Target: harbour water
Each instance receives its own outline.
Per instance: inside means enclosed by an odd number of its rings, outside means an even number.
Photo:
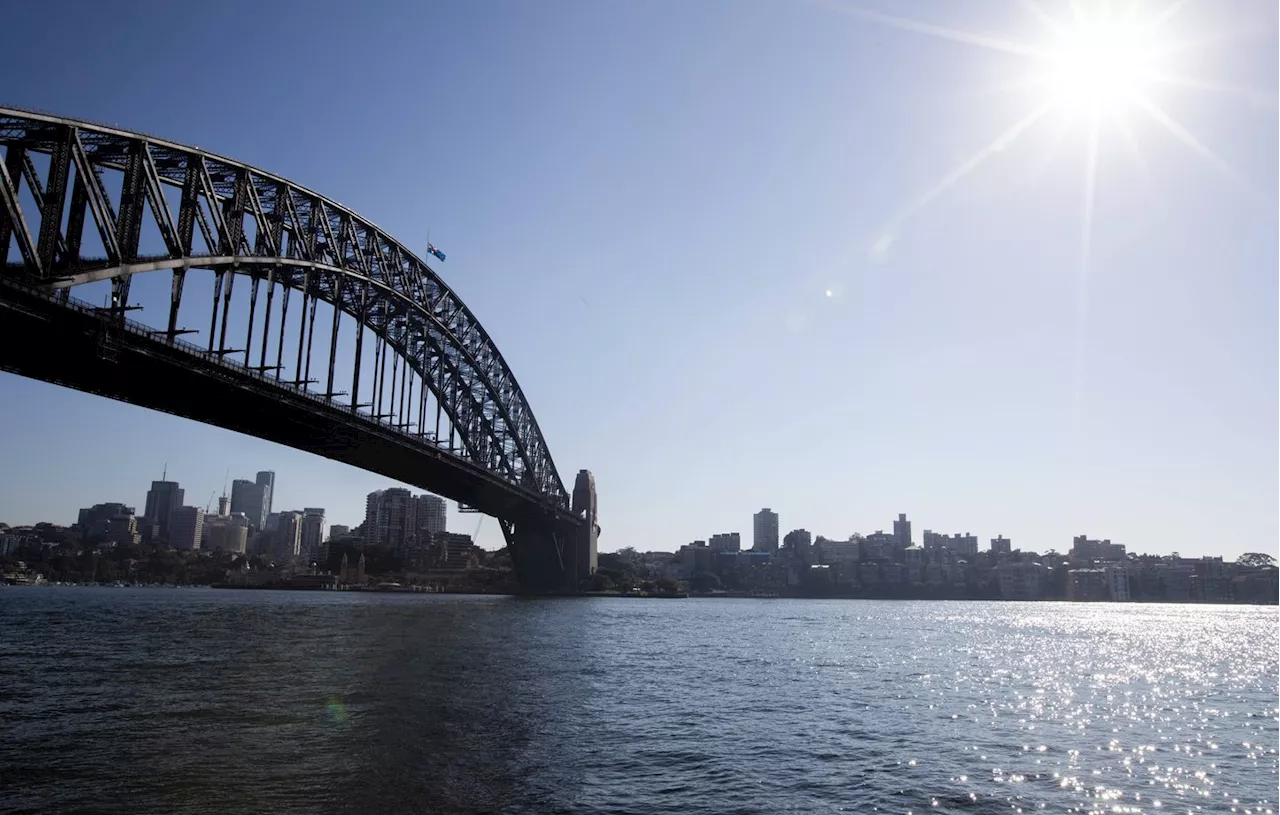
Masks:
[[[1273,607],[951,602],[541,599],[357,593],[248,592],[189,589],[19,588],[0,590],[0,812],[222,813],[417,812],[719,813],[826,812],[1274,813],[1277,807],[1277,610]]]

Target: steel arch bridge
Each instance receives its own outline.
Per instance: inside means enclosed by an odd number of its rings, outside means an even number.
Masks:
[[[529,404],[497,347],[471,311],[425,262],[374,224],[327,198],[278,176],[193,147],[86,122],[0,107],[0,368],[237,430],[333,458],[428,489],[500,518],[521,583],[534,588],[570,588],[594,568],[594,487],[572,505]],[[131,283],[168,271],[167,311],[155,326],[129,320]],[[182,325],[192,311],[192,273],[211,277],[212,293],[195,329]],[[71,295],[94,285],[109,286],[104,306],[92,306]],[[198,334],[199,344],[180,337]]]

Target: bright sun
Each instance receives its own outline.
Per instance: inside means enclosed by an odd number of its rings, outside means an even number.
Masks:
[[[1181,0],[1061,0],[1051,14],[1040,0],[1020,0],[1019,5],[1040,24],[1040,36],[1012,39],[895,16],[846,4],[849,0],[820,0],[836,10],[885,26],[1027,59],[1028,71],[1000,85],[1012,91],[1031,90],[1037,97],[1030,109],[982,147],[940,177],[936,183],[899,210],[876,237],[869,254],[878,263],[884,263],[904,224],[1043,120],[1058,122],[1053,144],[1069,129],[1083,130],[1085,194],[1082,241],[1082,270],[1088,266],[1091,241],[1093,208],[1103,131],[1121,136],[1140,169],[1145,170],[1143,150],[1130,120],[1146,117],[1230,179],[1255,193],[1226,162],[1162,107],[1156,98],[1175,89],[1217,92],[1276,107],[1275,93],[1227,85],[1183,74],[1178,63],[1195,42],[1181,38],[1197,24],[1170,26],[1170,21],[1182,14],[1190,2]],[[1217,13],[1231,4],[1211,5]],[[1067,116],[1051,116],[1056,109]]]
[[[1055,96],[1061,101],[1072,106],[1112,107],[1119,103],[1131,102],[1141,96],[1154,73],[1154,50],[1150,41],[1150,28],[1107,15],[1092,19],[1079,18],[1059,31],[1061,44],[1050,52],[1047,82]]]

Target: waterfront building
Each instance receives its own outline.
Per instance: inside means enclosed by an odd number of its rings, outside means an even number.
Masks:
[[[999,565],[996,569],[1001,598],[1007,600],[1036,600],[1041,598],[1041,583],[1045,568],[1038,563],[1028,562],[1009,562]]]
[[[1099,601],[1109,599],[1105,574],[1102,569],[1084,568],[1070,569],[1067,574],[1067,599],[1073,601]]]
[[[1117,602],[1128,602],[1131,597],[1127,570],[1123,566],[1115,565],[1110,565],[1104,568],[1104,577],[1107,588],[1108,599]]]

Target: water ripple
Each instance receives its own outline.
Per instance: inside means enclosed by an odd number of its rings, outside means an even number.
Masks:
[[[770,813],[774,812],[1109,813],[1224,812],[1275,815],[1277,779],[1277,614],[1274,608],[953,603],[543,600],[355,594],[29,588],[0,591],[0,812],[237,813],[374,812]]]

